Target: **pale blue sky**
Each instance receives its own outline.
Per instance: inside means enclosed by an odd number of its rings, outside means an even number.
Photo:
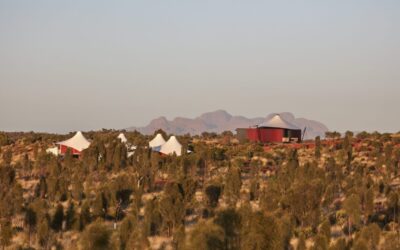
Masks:
[[[150,0],[136,1],[108,1],[90,0],[84,1],[0,0],[0,130],[15,131],[15,130],[61,132],[106,128],[120,128],[145,125],[153,118],[163,115],[170,119],[179,116],[194,117],[204,112],[220,109],[249,117],[264,116],[272,112],[289,111],[298,116],[321,121],[333,130],[359,130],[400,131],[400,0],[360,1],[321,0],[310,1],[189,1]]]

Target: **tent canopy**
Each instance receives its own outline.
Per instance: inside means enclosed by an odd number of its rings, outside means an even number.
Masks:
[[[128,140],[127,139],[123,133],[120,133],[117,138],[120,139],[122,143],[127,143]]]
[[[60,142],[59,142],[55,144],[61,145],[75,149],[79,151],[82,151],[90,146],[90,142],[85,138],[81,132],[82,131],[78,131],[73,137],[67,140]]]
[[[46,148],[46,153],[52,154],[57,156],[58,154],[59,156],[59,152],[58,147],[52,147],[47,149]]]
[[[181,156],[182,154],[182,146],[179,142],[175,136],[171,136],[167,142],[161,146],[160,153],[168,155],[175,153],[177,156]]]
[[[149,142],[149,147],[154,148],[160,147],[161,146],[165,144],[166,142],[162,135],[159,132],[154,139]]]
[[[296,130],[300,130],[300,128],[292,124],[284,119],[278,114],[276,114],[269,120],[264,123],[260,124],[259,127],[279,128],[286,129]]]

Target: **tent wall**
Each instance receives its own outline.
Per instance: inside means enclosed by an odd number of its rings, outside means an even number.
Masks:
[[[247,128],[249,129],[245,129],[246,133],[246,139],[251,142],[259,142],[263,143],[272,142],[282,142],[283,135],[284,131],[283,129],[275,128]],[[240,133],[240,137],[243,137],[243,132],[239,132],[242,129],[238,129],[238,135]],[[238,137],[239,141],[246,141],[242,138]]]
[[[247,139],[252,142],[258,142],[260,141],[259,130],[256,128],[251,128],[247,129]]]
[[[64,145],[59,145],[59,151],[61,155],[67,154],[66,153],[67,151],[69,147],[68,147]],[[81,152],[73,148],[69,148],[71,149],[71,153],[74,155],[80,155],[81,153]]]
[[[301,142],[302,136],[302,131],[300,130],[289,130],[288,132],[289,138],[297,138],[297,141],[300,142]]]
[[[284,136],[284,129],[276,128],[259,128],[260,134],[260,141],[264,143],[269,142],[282,142],[282,140]]]
[[[237,129],[237,138],[241,144],[247,141],[254,142],[268,143],[272,142],[275,143],[279,143],[283,142],[284,137],[292,138],[296,138],[299,143],[301,140],[301,130],[296,130],[277,128],[268,128],[262,127],[264,128],[241,128]]]
[[[239,141],[241,143],[245,143],[245,142],[249,141],[248,136],[248,129],[244,128],[240,128],[236,129],[237,134],[236,137]]]

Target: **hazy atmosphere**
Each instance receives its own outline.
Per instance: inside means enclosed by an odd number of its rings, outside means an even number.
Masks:
[[[13,250],[260,250],[400,250],[400,0],[275,0],[147,0],[143,1],[65,0],[0,0],[0,249]]]
[[[139,1],[0,1],[0,130],[64,132],[105,128],[121,128],[146,125],[151,119],[161,116],[171,119],[177,116],[195,117],[205,112],[223,108],[233,114],[251,117],[264,116],[272,112],[289,111],[300,117],[321,121],[332,130],[381,131],[397,132],[400,128],[399,108],[400,104],[400,1],[253,1]]]

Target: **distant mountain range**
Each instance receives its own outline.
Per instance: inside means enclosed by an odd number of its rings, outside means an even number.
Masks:
[[[254,126],[262,123],[270,119],[275,113],[270,114],[264,118],[260,117],[256,118],[247,118],[243,116],[233,116],[224,110],[217,110],[217,111],[205,113],[194,119],[178,117],[170,121],[163,117],[152,120],[146,127],[131,127],[126,129],[130,131],[136,130],[147,135],[153,134],[156,130],[161,129],[170,134],[182,135],[189,133],[192,135],[198,135],[204,132],[211,132],[220,133],[226,131],[230,131],[235,132],[235,128],[245,128]],[[312,139],[317,136],[321,136],[323,137],[328,129],[325,125],[320,122],[303,118],[296,118],[291,112],[282,112],[284,113],[279,113],[285,120],[303,129],[306,127],[305,139]]]

